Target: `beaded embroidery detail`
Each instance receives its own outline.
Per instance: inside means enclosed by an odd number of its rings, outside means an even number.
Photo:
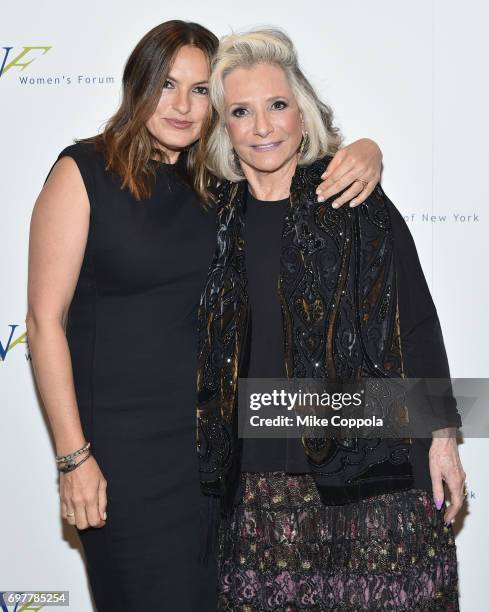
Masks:
[[[283,319],[286,369],[289,378],[321,378],[339,381],[352,381],[364,377],[403,377],[393,240],[386,198],[379,185],[361,208],[332,209],[330,200],[319,204],[314,193],[327,160],[323,159],[306,168],[298,167],[292,182],[290,206],[283,225],[279,290]],[[204,493],[222,496],[230,503],[240,469],[236,411],[237,385],[247,344],[248,303],[243,234],[246,181],[235,184],[224,182],[217,197],[217,250],[209,271],[199,310],[197,441],[201,486]],[[372,440],[304,439],[303,446],[313,475],[325,501],[337,495],[344,496],[343,503],[379,492],[409,488],[412,483],[412,472],[409,460],[410,440]]]

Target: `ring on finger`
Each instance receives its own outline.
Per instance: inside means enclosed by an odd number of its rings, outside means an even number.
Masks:
[[[368,182],[367,180],[360,178],[356,178],[354,182],[360,182],[363,186],[364,189],[367,186]]]

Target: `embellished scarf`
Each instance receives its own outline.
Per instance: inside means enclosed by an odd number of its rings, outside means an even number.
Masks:
[[[292,180],[290,202],[282,230],[279,289],[284,331],[285,366],[288,378],[316,378],[352,382],[365,377],[391,378],[404,376],[400,340],[399,311],[392,232],[386,197],[379,184],[361,207],[332,209],[331,200],[319,203],[315,191],[329,157],[306,167],[298,167]],[[217,195],[217,249],[209,270],[199,309],[197,444],[201,489],[209,498],[209,514],[213,527],[207,531],[207,552],[215,537],[216,515],[231,512],[240,471],[240,440],[237,435],[237,386],[247,348],[249,312],[243,231],[247,182],[222,184]],[[381,493],[406,489],[412,486],[412,469],[409,459],[410,439],[350,439],[302,438],[305,452],[323,504],[343,504]]]

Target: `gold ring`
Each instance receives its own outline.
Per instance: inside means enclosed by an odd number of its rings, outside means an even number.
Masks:
[[[369,182],[364,179],[358,178],[353,182],[358,182],[362,183],[362,184],[364,188],[366,187],[368,183]]]
[[[75,513],[68,513],[67,512],[66,517],[71,517],[75,516]]]

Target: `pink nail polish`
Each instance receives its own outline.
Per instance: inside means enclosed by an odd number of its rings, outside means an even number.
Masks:
[[[437,510],[441,510],[441,506],[442,508],[443,501],[438,499],[435,499],[435,508],[436,506]]]

